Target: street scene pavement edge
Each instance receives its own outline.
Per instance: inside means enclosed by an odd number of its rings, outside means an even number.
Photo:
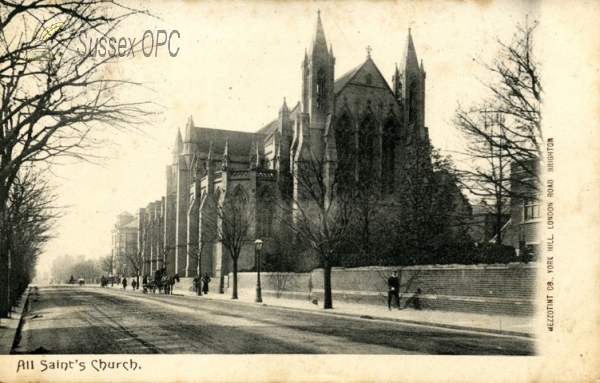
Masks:
[[[408,308],[388,310],[386,306],[364,305],[340,301],[334,303],[334,308],[326,310],[319,306],[319,302],[263,296],[263,303],[256,303],[250,291],[240,291],[239,299],[233,300],[229,294],[212,293],[205,296],[196,296],[191,293],[185,293],[181,290],[175,290],[174,296],[186,296],[204,299],[229,301],[234,304],[255,305],[266,305],[286,310],[292,310],[314,312],[314,314],[353,317],[368,320],[376,320],[445,328],[459,330],[501,335],[533,338],[533,318],[517,316],[504,316],[428,310],[416,310]],[[11,351],[26,312],[27,302],[31,293],[35,291],[36,286],[31,286],[23,295],[18,306],[13,310],[11,318],[3,318],[0,324],[0,355],[8,355]],[[126,294],[142,294],[142,290],[129,290],[122,291]],[[116,285],[108,288],[112,290],[123,290]],[[101,288],[98,286],[85,286],[84,288]]]

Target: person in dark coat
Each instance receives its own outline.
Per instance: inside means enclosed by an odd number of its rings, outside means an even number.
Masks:
[[[397,271],[394,271],[392,275],[388,278],[388,309],[391,310],[391,307],[392,297],[395,297],[399,311],[400,309],[399,290],[400,286],[399,284],[399,280],[397,276]]]
[[[127,287],[127,279],[125,278],[123,278],[122,283],[122,284],[124,291]]]
[[[211,280],[211,279],[208,275],[208,273],[205,273],[204,277],[202,278],[203,286],[203,293],[206,295],[208,293],[209,289],[209,284]]]

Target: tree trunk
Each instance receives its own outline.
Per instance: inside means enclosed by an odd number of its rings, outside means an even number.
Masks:
[[[238,262],[237,258],[232,258],[233,260],[233,291],[231,300],[232,299],[238,299],[238,287],[237,270],[237,266]]]
[[[332,309],[332,296],[331,275],[331,267],[327,260],[324,264],[324,309]]]

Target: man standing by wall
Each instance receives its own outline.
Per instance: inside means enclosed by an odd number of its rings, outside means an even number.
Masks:
[[[393,271],[393,273],[388,279],[388,309],[391,310],[391,305],[392,297],[395,297],[399,311],[400,309],[399,290],[400,286],[399,285],[399,281],[397,275],[397,271]]]

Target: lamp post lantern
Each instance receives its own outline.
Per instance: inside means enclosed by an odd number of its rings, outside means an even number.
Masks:
[[[263,242],[262,240],[258,239],[255,242],[255,253],[256,259],[257,275],[256,296],[255,302],[262,302],[261,290],[260,269],[261,271],[260,253],[262,248]]]

